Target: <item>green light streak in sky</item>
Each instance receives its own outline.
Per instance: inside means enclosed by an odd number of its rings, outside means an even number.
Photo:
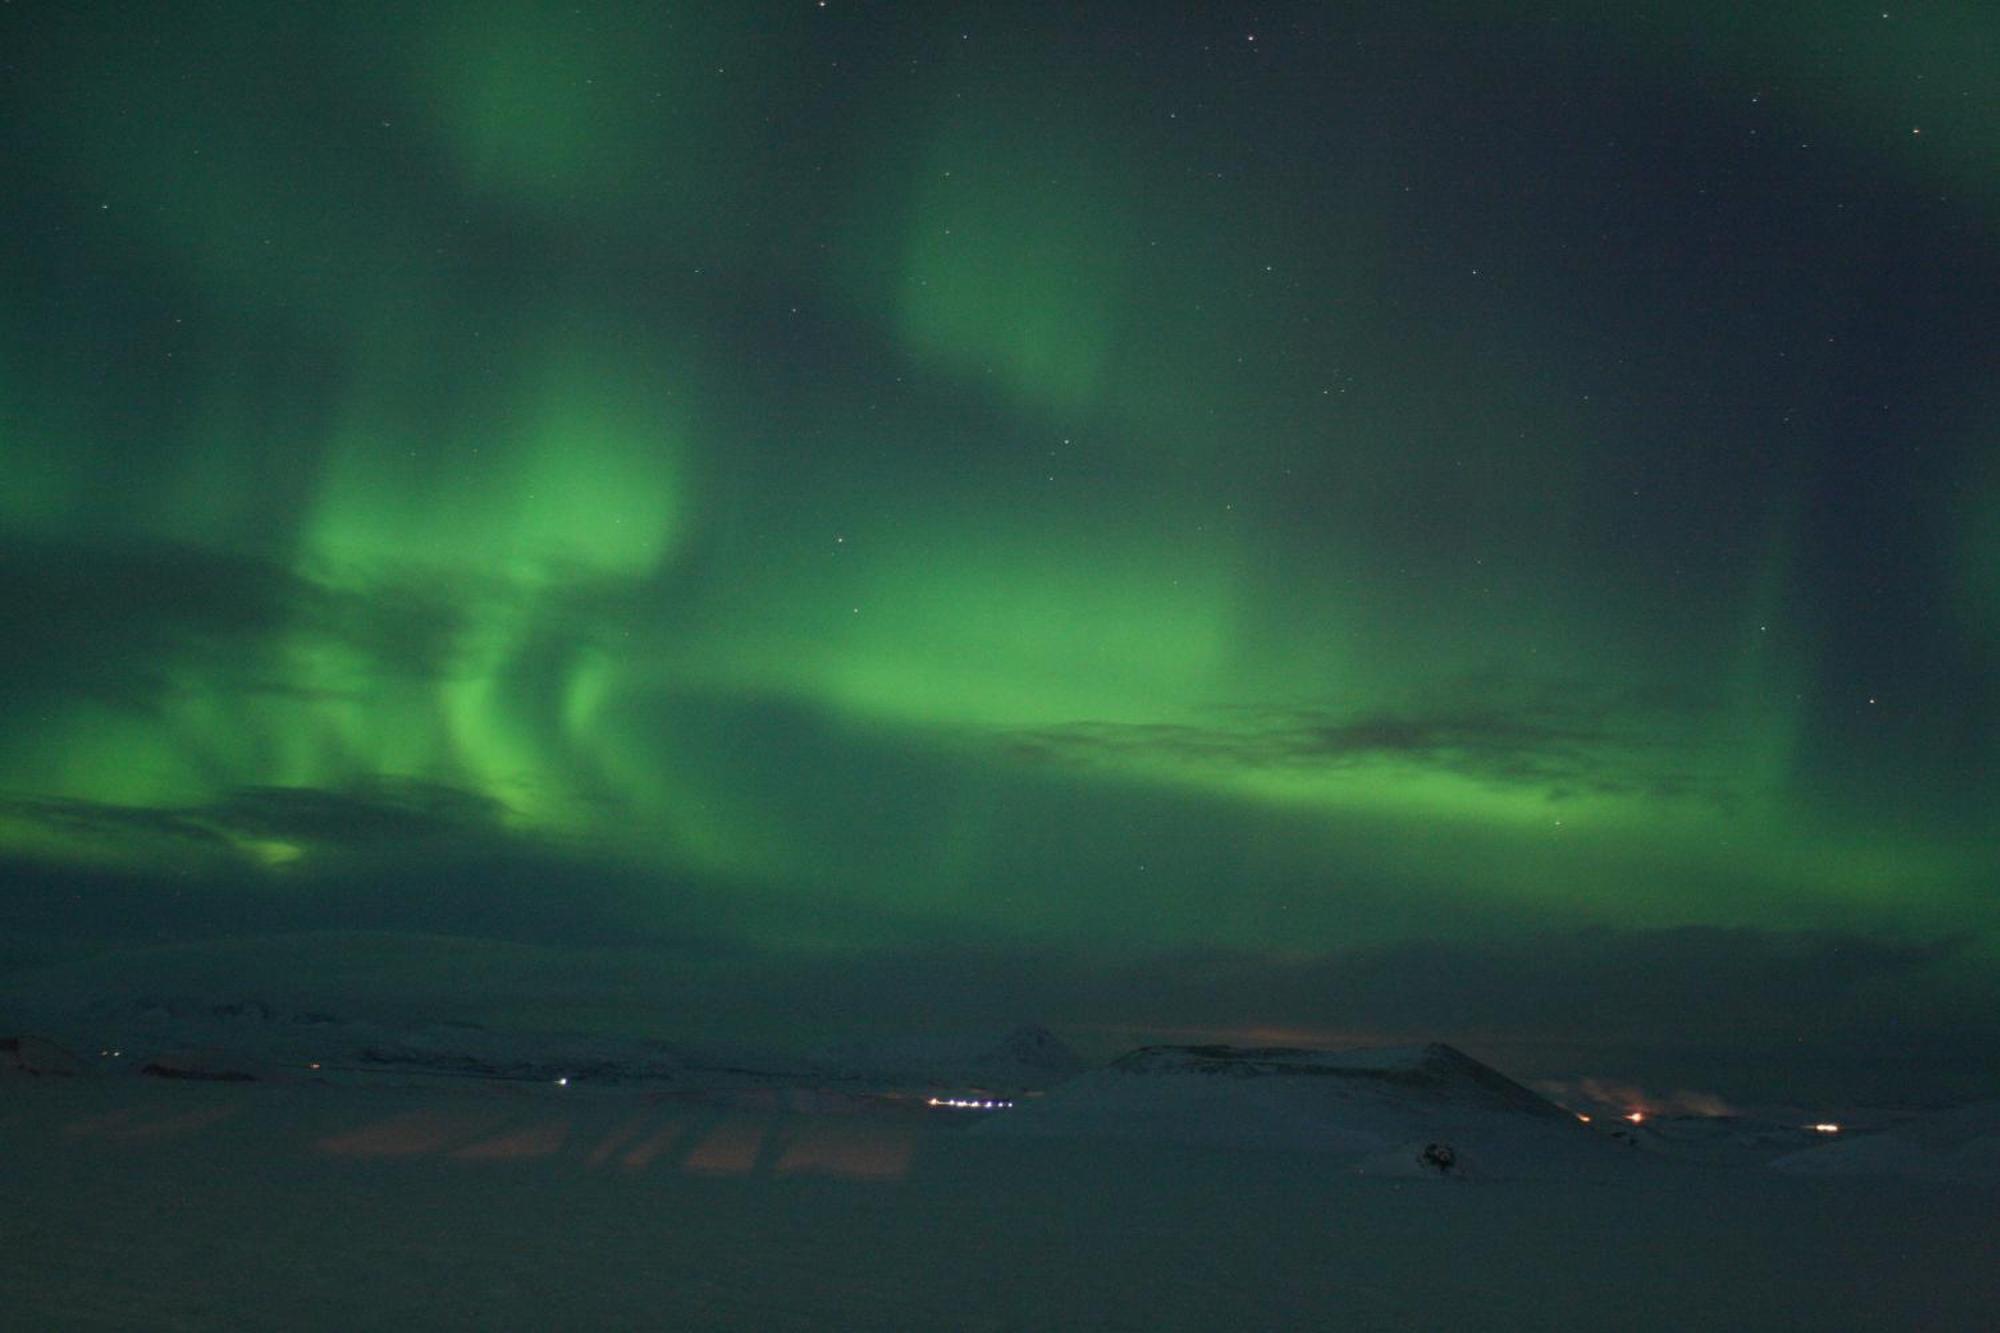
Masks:
[[[370,392],[331,445],[316,510],[305,527],[306,561],[337,571],[415,566],[535,584],[564,573],[637,576],[658,567],[673,548],[684,505],[677,474],[683,435],[670,403],[673,368],[649,362],[660,351],[641,338],[579,336],[571,332],[545,358],[508,376],[513,400],[489,404],[469,420],[453,423],[453,437],[440,440],[422,431],[416,404],[426,367],[419,361],[399,368],[395,383]]]
[[[901,553],[890,552],[859,577],[848,629],[825,661],[822,689],[836,705],[885,716],[955,725],[1037,725],[1081,716],[1106,720],[1152,720],[1174,715],[1216,690],[1227,655],[1234,595],[1228,570],[1196,567],[1175,578],[1173,554],[1140,542],[1078,540],[1074,533],[1047,543],[1011,534],[1001,540],[966,530],[920,535]]]
[[[737,891],[1007,929],[1263,945],[1393,934],[1442,901],[1579,920],[1776,922],[1969,919],[1981,863],[1952,831],[1818,805],[1812,742],[1842,745],[1831,650],[1842,611],[1817,585],[1806,465],[1752,468],[1778,425],[1650,420],[1644,355],[1598,346],[1629,309],[1572,272],[1501,274],[1402,180],[1423,145],[1385,121],[1242,125],[1131,70],[1044,75],[1034,44],[853,91],[811,39],[730,13],[605,16],[514,2],[323,32],[328,86],[303,99],[222,28],[111,31],[33,73],[63,257],[28,295],[79,316],[0,343],[0,517],[7,539],[62,537],[94,602],[22,657],[0,764],[8,791],[124,811],[125,833],[10,815],[5,845],[83,859],[244,863],[286,876],[339,853],[335,840],[230,817],[231,793],[277,788],[347,795],[406,780],[493,799],[508,834],[564,847],[609,845],[663,876],[713,876]],[[2000,471],[1971,462],[1945,509],[1955,618],[1988,649],[2000,635]],[[828,153],[787,111],[817,96],[884,134]],[[147,541],[202,557],[144,598],[103,592],[142,582]],[[43,554],[32,549],[23,624],[62,622]],[[1875,89],[1908,55],[1854,52],[1843,85]],[[1714,334],[1705,310],[1666,331],[1693,345]],[[1962,181],[1959,156],[1899,172]],[[1716,58],[1764,49],[1750,32]]]
[[[530,0],[447,8],[434,30],[421,71],[435,72],[436,110],[472,182],[550,198],[614,187],[651,154],[647,122],[630,114],[632,106],[672,93],[666,124],[682,118],[685,84],[661,78],[655,45],[575,22],[573,14]]]
[[[920,350],[975,378],[994,374],[1029,401],[1057,410],[1087,406],[1097,394],[1118,338],[1131,236],[1138,224],[1137,198],[1114,183],[1118,176],[1093,148],[1086,121],[1032,139],[1023,133],[1028,107],[992,108],[946,127],[914,181],[900,296],[900,330]]]

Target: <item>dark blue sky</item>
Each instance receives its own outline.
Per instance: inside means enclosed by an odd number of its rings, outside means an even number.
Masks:
[[[1041,1018],[1109,1042],[1152,1030],[1441,1037],[1508,1051],[1516,1068],[1780,1083],[1906,1055],[1939,1087],[1994,1078],[2000,943],[1992,925],[2000,534],[1992,309],[2000,308],[1994,19],[1970,7],[1473,8],[1273,6],[896,7],[835,2],[736,6],[447,4],[389,16],[200,3],[153,15],[13,6],[5,13],[0,358],[0,960],[28,990],[105,964],[150,984],[290,986],[345,1000],[801,1043],[843,1028]]]

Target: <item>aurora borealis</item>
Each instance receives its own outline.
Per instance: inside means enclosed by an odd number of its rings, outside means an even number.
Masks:
[[[2000,19],[1972,7],[1554,7],[1027,5],[478,3],[407,6],[10,6],[0,18],[8,245],[0,265],[0,846],[7,859],[1,965],[44,966],[107,948],[226,949],[369,987],[374,965],[463,1001],[762,1039],[801,1026],[1041,1017],[1079,1029],[1425,1033],[1593,1051],[1612,1070],[1659,1050],[1926,1052],[1995,1069],[2000,705],[1999,302]],[[309,961],[365,940],[377,963]]]

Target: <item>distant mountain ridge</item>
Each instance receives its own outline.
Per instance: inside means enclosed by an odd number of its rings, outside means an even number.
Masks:
[[[1049,1087],[1077,1075],[1085,1066],[1067,1044],[1043,1026],[1028,1024],[1011,1028],[940,1034],[921,1034],[841,1043],[821,1051],[813,1061],[821,1068],[847,1077],[886,1078],[906,1082],[972,1085],[1012,1089]]]
[[[903,1088],[972,1086],[1011,1090],[1046,1089],[1077,1073],[1083,1065],[1062,1039],[1036,1024],[954,1034],[924,1034],[842,1044],[810,1060],[768,1052],[701,1047],[649,1038],[566,1032],[512,1031],[474,1023],[348,1018],[316,1009],[297,1009],[258,998],[193,998],[150,994],[129,999],[96,1001],[66,1015],[59,1032],[83,1049],[104,1052],[95,1062],[106,1069],[228,1071],[256,1079],[367,1076],[618,1085],[671,1085],[686,1088],[783,1083],[787,1085],[871,1083]]]
[[[1331,1078],[1381,1084],[1411,1093],[1495,1110],[1553,1119],[1572,1119],[1569,1112],[1530,1089],[1445,1043],[1337,1051],[1294,1048],[1242,1048],[1223,1045],[1142,1047],[1112,1062],[1109,1070],[1132,1075],[1203,1075],[1231,1078]]]
[[[1307,1155],[1362,1174],[1443,1178],[1478,1176],[1516,1177],[1554,1171],[1611,1169],[1631,1152],[1590,1130],[1572,1113],[1450,1045],[1436,1044],[1352,1050],[1202,1046],[1145,1046],[976,1127],[975,1133],[1004,1137],[1069,1138],[1200,1147],[1255,1148]]]

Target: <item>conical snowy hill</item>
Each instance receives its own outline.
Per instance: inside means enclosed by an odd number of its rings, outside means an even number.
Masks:
[[[1041,1099],[985,1121],[975,1132],[994,1135],[1110,1139],[1190,1145],[1250,1147],[1333,1155],[1367,1174],[1498,1175],[1536,1174],[1546,1168],[1609,1160],[1621,1150],[1587,1129],[1572,1114],[1449,1045],[1432,1045],[1339,1051],[1213,1046],[1154,1046],[1135,1051],[1101,1069],[1082,1075]]]
[[[1328,1051],[1288,1048],[1240,1048],[1225,1046],[1158,1046],[1141,1048],[1112,1063],[1110,1070],[1133,1075],[1199,1075],[1228,1078],[1337,1079],[1353,1090],[1397,1090],[1413,1101],[1428,1101],[1555,1119],[1573,1120],[1571,1114],[1536,1093],[1447,1044],[1435,1043],[1417,1046]]]

